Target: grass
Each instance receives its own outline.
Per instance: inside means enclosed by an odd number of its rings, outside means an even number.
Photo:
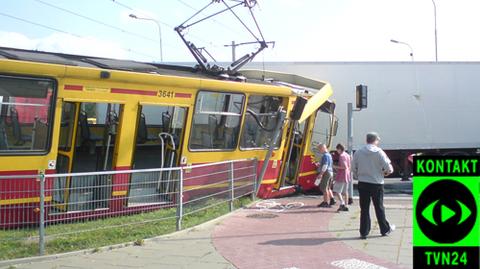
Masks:
[[[46,237],[45,250],[46,254],[53,254],[92,248],[98,252],[100,247],[133,241],[135,245],[144,245],[144,239],[174,232],[176,230],[175,207],[151,212],[127,216],[123,216],[65,224],[50,225],[45,229]],[[0,260],[4,260],[24,257],[37,256],[39,252],[38,239],[38,228],[26,228],[19,230],[0,230]],[[219,200],[211,199],[201,204],[186,208],[185,212],[192,212],[202,207],[212,206],[206,209],[184,216],[182,223],[183,228],[189,228],[223,215],[229,212],[229,202],[218,204]],[[243,207],[252,201],[250,197],[243,197],[235,200],[235,208]]]

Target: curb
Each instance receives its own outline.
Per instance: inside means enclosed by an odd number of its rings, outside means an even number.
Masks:
[[[70,252],[54,254],[42,256],[27,257],[23,258],[14,259],[10,260],[0,261],[0,268],[4,267],[24,264],[38,262],[54,260],[65,257],[67,257],[87,254],[91,254],[123,248],[131,246],[135,246],[135,241],[130,242],[120,243],[118,244],[100,247],[81,250]],[[217,223],[221,222],[221,221],[235,213],[257,202],[257,200],[255,200],[251,203],[226,214],[200,224],[178,231],[171,233],[158,236],[150,238],[144,239],[144,242],[153,242],[157,240],[180,235],[190,232],[192,230],[197,229]]]

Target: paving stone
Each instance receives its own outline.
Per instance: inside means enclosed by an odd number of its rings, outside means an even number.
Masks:
[[[386,212],[387,218],[390,223],[396,224],[397,228],[392,234],[387,237],[378,237],[378,223],[376,223],[376,217],[371,207],[370,213],[372,224],[371,236],[366,240],[357,241],[349,240],[343,241],[348,245],[352,247],[363,251],[373,256],[386,259],[404,266],[411,267],[412,263],[412,229],[411,204],[404,205],[385,201]],[[338,223],[345,220],[345,216],[334,216],[334,218],[331,222],[331,224],[339,225]],[[349,227],[359,227],[359,223],[358,218],[355,222],[351,217],[349,222],[348,220]],[[351,212],[356,217],[359,213],[359,207],[355,208],[351,208]],[[340,238],[352,233],[343,233],[336,236]],[[332,229],[332,225],[329,225],[330,229]],[[358,232],[354,232],[358,237]],[[347,227],[344,223],[343,227]]]

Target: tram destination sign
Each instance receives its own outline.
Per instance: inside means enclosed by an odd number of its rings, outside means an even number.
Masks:
[[[413,190],[413,246],[414,268],[480,268],[480,222],[478,216],[480,185],[480,157],[456,156],[415,156],[413,166],[414,171]]]

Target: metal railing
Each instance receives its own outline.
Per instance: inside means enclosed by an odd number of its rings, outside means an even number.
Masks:
[[[227,203],[230,211],[234,209],[234,200],[249,195],[255,196],[257,189],[257,161],[253,159],[236,160],[173,168],[109,171],[84,173],[22,175],[0,176],[0,245],[9,242],[15,242],[34,244],[38,242],[39,255],[44,255],[46,242],[55,238],[70,235],[133,226],[144,225],[168,220],[175,221],[176,230],[181,230],[184,218],[204,210]]]

